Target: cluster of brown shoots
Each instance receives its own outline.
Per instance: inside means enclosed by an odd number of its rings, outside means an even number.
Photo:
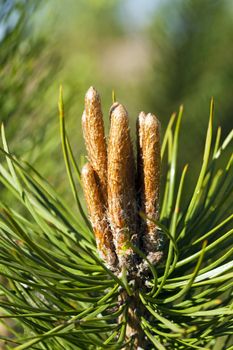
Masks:
[[[140,113],[137,122],[137,167],[135,162],[129,127],[128,114],[124,106],[116,101],[110,109],[110,128],[107,145],[104,129],[103,117],[99,93],[91,86],[85,95],[85,108],[82,118],[83,132],[87,150],[89,162],[82,168],[82,179],[85,197],[91,222],[96,239],[97,247],[100,255],[108,267],[117,274],[127,271],[129,276],[139,275],[148,267],[147,263],[136,254],[134,247],[142,251],[150,263],[157,264],[163,256],[162,247],[162,235],[154,221],[158,220],[159,212],[160,164],[160,124],[155,115],[151,114]],[[145,218],[140,217],[139,212],[145,213]]]

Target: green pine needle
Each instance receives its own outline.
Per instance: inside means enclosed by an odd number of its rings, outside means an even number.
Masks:
[[[183,108],[181,107],[177,117],[173,114],[166,130],[162,147],[162,157],[164,164],[166,182],[161,203],[161,217],[158,226],[166,235],[167,253],[163,263],[156,267],[150,265],[151,275],[145,278],[144,285],[139,287],[127,281],[126,275],[119,278],[106,268],[98,255],[92,230],[79,198],[76,181],[80,182],[80,172],[66,131],[63,99],[61,86],[59,102],[60,126],[62,147],[68,179],[77,207],[77,212],[61,198],[54,188],[34,169],[28,164],[11,154],[2,125],[2,140],[0,172],[0,183],[11,195],[12,200],[8,203],[1,199],[0,208],[0,327],[4,327],[6,334],[0,336],[0,340],[6,344],[8,349],[41,349],[52,350],[69,349],[110,349],[133,348],[134,337],[126,340],[126,332],[131,298],[138,294],[140,310],[137,315],[148,349],[211,349],[218,338],[223,337],[227,349],[231,348],[233,328],[232,316],[233,312],[232,295],[233,282],[232,243],[233,232],[232,225],[232,157],[226,158],[226,152],[233,138],[232,132],[222,142],[220,127],[213,143],[213,101],[211,101],[210,115],[203,160],[195,187],[188,201],[183,204],[183,198],[186,192],[185,178],[191,175],[186,164],[180,174],[177,167],[177,159],[182,157],[182,150],[178,149],[179,134]],[[129,293],[124,303],[120,303],[119,296],[123,293]],[[133,247],[142,258],[146,259],[142,252]]]

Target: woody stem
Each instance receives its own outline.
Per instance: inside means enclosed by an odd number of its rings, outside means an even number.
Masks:
[[[140,300],[138,290],[139,292],[139,288],[135,289],[136,291],[134,295],[130,296],[128,295],[126,291],[124,291],[120,294],[119,298],[121,303],[126,304],[128,305],[127,314],[126,338],[126,341],[130,341],[130,344],[123,349],[127,350],[132,349],[136,350],[140,347],[142,349],[146,349],[146,344],[145,335],[141,327],[140,322],[140,316],[142,316],[142,305]],[[123,321],[121,316],[118,320],[119,324]]]

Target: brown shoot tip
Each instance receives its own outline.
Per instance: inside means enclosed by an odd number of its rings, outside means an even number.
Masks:
[[[154,114],[150,113],[149,112],[146,116],[145,121],[145,125],[149,127],[151,126],[158,127],[160,126],[160,123],[158,119]]]
[[[128,117],[128,115],[127,111],[123,105],[117,102],[115,102],[112,106],[110,110],[110,118],[112,118],[120,120],[126,118],[124,117]]]
[[[144,124],[146,117],[146,113],[143,111],[142,110],[138,116],[137,121],[137,131],[140,145],[141,147],[141,137],[140,137],[142,133],[142,131],[141,131],[144,125]]]
[[[143,111],[142,110],[139,114],[138,118],[139,120],[143,120],[146,116],[146,113]]]
[[[98,99],[99,99],[99,95],[96,89],[92,86],[87,90],[85,97],[86,100],[92,100],[97,98]]]

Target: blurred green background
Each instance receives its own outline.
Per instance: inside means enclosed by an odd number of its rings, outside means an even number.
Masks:
[[[224,136],[230,131],[233,107],[233,0],[69,0],[64,1],[54,0],[41,1],[33,0],[0,0],[0,119],[4,122],[9,143],[12,151],[32,164],[66,196],[68,196],[65,169],[60,151],[59,126],[57,107],[59,84],[63,84],[68,129],[77,160],[85,152],[81,132],[81,118],[84,102],[84,95],[90,85],[94,85],[101,95],[106,124],[108,126],[108,112],[112,99],[112,89],[116,92],[117,99],[126,105],[130,115],[133,135],[136,117],[141,110],[157,114],[164,130],[172,112],[177,111],[180,104],[184,104],[184,117],[180,142],[180,167],[187,162],[191,165],[188,182],[191,186],[200,168],[208,119],[210,98],[214,97],[216,102],[215,125],[222,124]]]

